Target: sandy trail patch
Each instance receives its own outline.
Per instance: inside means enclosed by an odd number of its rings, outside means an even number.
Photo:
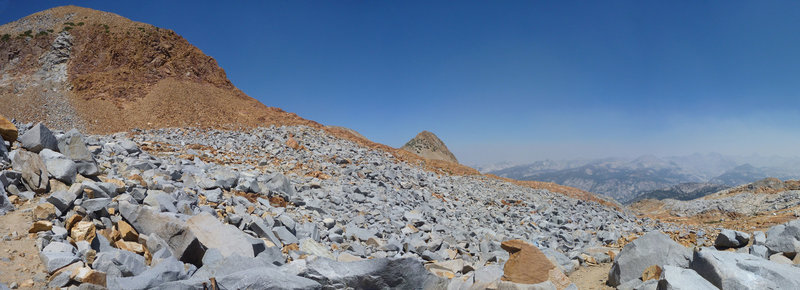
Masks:
[[[20,289],[42,289],[46,288],[46,281],[47,275],[39,257],[39,252],[36,246],[36,234],[28,234],[28,230],[33,222],[33,209],[40,198],[37,197],[32,201],[17,206],[16,210],[0,217],[0,258],[0,282],[8,286],[16,282]]]
[[[570,280],[581,290],[604,289],[615,289],[605,284],[607,280],[609,271],[611,267],[611,263],[597,265],[585,267],[579,267],[579,269],[569,275]]]

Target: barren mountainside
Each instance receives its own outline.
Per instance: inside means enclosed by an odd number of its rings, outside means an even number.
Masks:
[[[276,108],[270,108],[244,94],[231,83],[213,58],[205,54],[173,31],[130,20],[115,14],[72,6],[62,6],[36,13],[0,27],[0,103],[0,114],[26,122],[45,120],[47,125],[58,129],[84,128],[92,132],[105,133],[128,130],[134,128],[153,128],[171,126],[223,127],[233,125],[311,125],[311,122]]]

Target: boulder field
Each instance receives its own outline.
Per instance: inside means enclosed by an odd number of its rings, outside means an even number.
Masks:
[[[0,216],[25,206],[32,219],[27,235],[38,251],[46,287],[94,289],[328,289],[337,288],[374,289],[578,289],[566,276],[578,267],[615,260],[608,281],[613,286],[637,288],[642,284],[679,289],[688,285],[735,287],[748,284],[780,287],[797,285],[791,273],[799,268],[783,264],[795,260],[798,226],[794,221],[762,233],[723,232],[715,241],[719,249],[736,250],[730,253],[708,248],[693,252],[659,232],[703,234],[703,230],[638,218],[628,211],[486,177],[438,174],[398,160],[385,152],[366,148],[313,128],[298,126],[225,131],[189,128],[162,129],[103,135],[84,135],[77,131],[49,130],[45,125],[13,123],[18,137],[5,139],[0,156]],[[0,233],[2,239],[19,239],[25,236]],[[645,234],[619,250],[632,237]]]

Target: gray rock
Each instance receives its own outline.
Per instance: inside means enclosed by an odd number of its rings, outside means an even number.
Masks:
[[[46,166],[39,155],[31,152],[19,150],[15,150],[11,152],[10,157],[14,170],[21,172],[23,180],[29,189],[37,193],[42,193],[46,192],[49,185],[49,173],[47,170]]]
[[[14,206],[10,201],[3,186],[0,186],[0,216],[1,216],[16,209]]]
[[[138,147],[136,143],[130,140],[124,139],[117,144],[129,154],[135,154],[141,152],[141,149]]]
[[[219,277],[254,268],[272,266],[274,271],[277,271],[278,267],[261,259],[257,259],[252,257],[244,257],[237,255],[232,255],[227,257],[223,256],[217,249],[209,249],[206,253],[206,255],[203,260],[203,266],[198,269],[194,274],[192,279],[197,279],[205,281],[213,277]]]
[[[40,123],[28,130],[17,139],[21,144],[21,146],[27,150],[38,154],[41,150],[46,148],[54,151],[58,151],[58,143],[56,138],[53,134],[47,127]]]
[[[95,176],[99,174],[99,169],[95,160],[85,143],[81,134],[77,130],[73,129],[64,134],[58,141],[58,150],[65,156],[75,162],[79,174],[86,176]]]
[[[206,249],[192,230],[188,229],[186,221],[169,214],[155,212],[147,208],[121,201],[119,204],[120,212],[124,219],[136,229],[139,234],[148,235],[153,234],[164,240],[172,253],[182,261],[196,265],[202,265],[201,260]],[[217,223],[211,222],[215,225],[220,223],[211,217]]]
[[[164,261],[138,275],[130,277],[107,277],[107,285],[108,289],[150,289],[165,283],[190,278],[184,265],[184,264],[173,258]]]
[[[96,198],[94,199],[87,199],[82,201],[81,206],[82,207],[88,212],[95,212],[105,208],[110,202],[111,204],[111,198]]]
[[[47,272],[51,274],[57,270],[74,262],[79,261],[79,258],[74,254],[70,252],[40,252],[40,258]]]
[[[163,191],[157,190],[152,190],[148,192],[148,195],[143,199],[143,204],[151,206],[163,212],[170,212],[174,213],[178,212],[176,205],[175,206],[176,201],[174,197],[167,193]]]
[[[760,231],[755,231],[753,234],[754,239],[753,244],[756,245],[761,245],[763,246],[766,242],[766,236],[764,232]]]
[[[716,238],[715,242],[715,246],[719,248],[738,248],[744,246],[748,244],[750,239],[750,235],[746,233],[727,229],[723,229]]]
[[[301,240],[299,246],[300,250],[309,254],[331,259],[335,259],[333,255],[328,248],[321,244],[316,242],[310,238],[306,238]]]
[[[286,259],[283,255],[280,247],[276,246],[274,247],[268,247],[262,252],[257,255],[256,258],[267,264],[272,264],[278,266],[282,265],[286,263]]]
[[[63,272],[57,275],[55,275],[51,277],[49,282],[47,285],[48,288],[60,288],[66,285],[71,281],[70,277],[72,273],[72,271],[63,271]],[[1,287],[0,287],[1,290],[3,288]]]
[[[706,248],[695,252],[690,268],[717,287],[723,289],[800,289],[800,272],[797,268],[787,265],[773,263],[763,259],[746,254],[718,251]]]
[[[44,252],[65,253],[75,254],[75,248],[70,244],[65,243],[61,242],[51,242],[41,251]]]
[[[202,189],[201,194],[205,196],[208,202],[219,203],[222,196],[222,190],[218,188],[207,190],[203,190]]]
[[[258,237],[267,239],[271,242],[276,245],[280,245],[281,243],[280,239],[273,233],[271,228],[265,223],[263,219],[254,219],[249,226],[249,229],[255,232]]]
[[[128,277],[138,275],[147,270],[146,262],[144,257],[128,251],[116,249],[112,249],[98,252],[92,264],[93,269],[106,273],[111,276],[115,276]]]
[[[29,191],[23,191],[15,194],[17,196],[21,199],[21,200],[26,201],[32,200],[35,196],[35,192]],[[10,185],[13,186],[15,185]]]
[[[64,213],[68,211],[72,206],[77,197],[77,196],[70,191],[61,190],[53,193],[48,197],[47,197],[46,201],[54,205],[60,212]]]
[[[214,217],[207,213],[203,212],[189,219],[186,223],[188,228],[197,238],[200,243],[206,248],[215,248],[219,250],[223,256],[230,256],[234,254],[240,255],[246,257],[255,257],[258,253],[254,248],[254,246],[243,232],[233,226],[222,223]]]
[[[769,229],[766,234],[766,240],[765,245],[770,251],[770,253],[785,252],[795,253],[800,251],[800,220],[794,220],[783,224],[774,226]]]
[[[658,282],[658,289],[671,290],[699,290],[706,289],[713,290],[718,288],[716,287],[693,270],[680,268],[673,266],[667,265],[662,268],[662,273]]]
[[[323,223],[327,230],[328,229],[334,228],[332,227],[335,226],[336,222],[334,219],[330,218],[325,218],[324,220],[323,218]]]
[[[10,160],[8,154],[8,149],[5,145],[5,141],[4,143],[3,140],[0,140],[0,163],[6,163],[10,162]]]
[[[227,190],[231,189],[236,186],[237,181],[239,177],[238,173],[231,170],[224,169],[218,170],[214,173],[215,184],[220,188]]]
[[[749,252],[750,254],[764,259],[768,259],[769,257],[768,250],[765,246],[761,245],[754,245],[750,247],[750,251]]]
[[[485,287],[492,283],[500,280],[503,275],[504,271],[502,266],[494,264],[479,268],[474,271],[473,277],[474,281],[474,285],[478,287]]]
[[[307,269],[299,275],[316,281],[322,284],[338,288],[373,289],[393,288],[400,289],[420,289],[427,288],[439,282],[439,278],[426,270],[420,261],[411,258],[393,259],[383,258],[352,262],[338,262],[324,258],[318,258],[307,262]]]
[[[46,148],[39,152],[40,157],[42,158],[50,176],[69,185],[74,183],[77,173],[77,166],[72,160],[68,159],[63,155],[59,153]]]
[[[224,276],[218,277],[217,282],[221,289],[322,289],[321,285],[313,280],[288,274],[278,270],[274,267],[267,266],[263,267],[249,269]]]
[[[290,181],[287,177],[282,174],[278,173],[274,173],[270,175],[268,181],[265,186],[269,190],[273,192],[279,193],[285,197],[291,198],[296,194],[295,190]]]
[[[572,260],[563,254],[551,248],[542,248],[541,251],[554,265],[558,266],[560,270],[566,274],[569,274],[578,269],[579,263]]]
[[[348,225],[345,232],[345,237],[350,239],[362,241],[366,241],[372,238],[376,237],[376,229],[367,229],[359,228],[354,226]]]
[[[298,240],[296,236],[292,234],[289,230],[282,226],[278,226],[273,228],[272,231],[284,245],[293,244],[299,243],[298,242]]]
[[[624,247],[615,260],[609,273],[608,284],[612,286],[617,286],[629,280],[640,278],[643,271],[648,267],[652,265],[657,265],[662,266],[669,265],[681,267],[688,267],[692,257],[691,251],[679,244],[673,241],[666,235],[660,232],[650,232],[638,238]]]

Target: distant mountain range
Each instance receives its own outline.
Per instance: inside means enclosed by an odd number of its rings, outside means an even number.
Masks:
[[[525,180],[548,181],[606,195],[624,203],[628,203],[645,198],[658,198],[692,199],[730,187],[753,182],[768,177],[775,177],[781,179],[800,179],[800,158],[794,157],[760,156],[756,155],[744,157],[710,153],[681,156],[659,157],[648,155],[632,159],[612,158],[557,161],[551,160],[538,161],[530,164],[505,167],[495,166],[484,166],[478,168],[492,168],[483,172],[514,179]]]

